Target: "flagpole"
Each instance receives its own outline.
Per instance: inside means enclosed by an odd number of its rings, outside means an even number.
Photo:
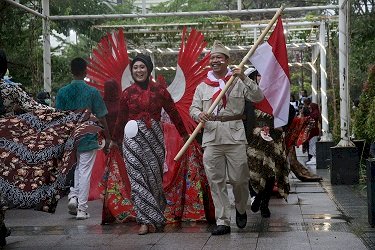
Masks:
[[[244,65],[253,54],[260,43],[263,42],[264,37],[265,37],[276,21],[281,14],[285,7],[283,4],[277,11],[267,26],[263,31],[257,40],[242,60],[238,67],[242,69]],[[203,127],[204,123],[200,122],[195,129],[183,146],[177,154],[174,159],[176,161],[180,159],[183,154],[184,154],[199,132]],[[233,82],[235,78],[236,77],[232,75],[228,81],[225,85],[225,86],[211,105],[207,112],[207,114],[211,114],[225,94]]]

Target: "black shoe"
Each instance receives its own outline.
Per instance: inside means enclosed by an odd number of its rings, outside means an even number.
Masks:
[[[244,214],[240,214],[237,210],[236,208],[236,223],[239,229],[240,227],[241,229],[245,227],[247,223],[247,215],[246,210]]]
[[[260,207],[261,199],[262,195],[260,191],[257,196],[256,195],[254,201],[251,205],[251,208],[252,212],[256,213],[257,212],[259,211]]]
[[[217,226],[213,229],[211,234],[214,235],[223,235],[228,234],[232,231],[231,230],[230,226],[220,225]]]
[[[264,218],[269,218],[271,214],[269,209],[268,207],[262,208],[264,207],[260,208],[261,212],[261,216]]]
[[[5,237],[0,236],[0,246],[2,250],[2,247],[6,246],[6,241]]]
[[[5,238],[9,236],[10,236],[11,232],[11,230],[10,229],[5,227],[5,225],[3,225],[0,229],[0,246],[2,247],[6,245],[6,240]]]

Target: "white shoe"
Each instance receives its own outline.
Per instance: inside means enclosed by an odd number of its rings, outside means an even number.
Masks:
[[[316,157],[313,157],[309,160],[311,161],[306,162],[307,165],[315,165],[316,163]]]
[[[252,205],[254,201],[256,196],[254,196],[250,198],[250,205]]]
[[[78,202],[78,198],[76,197],[72,197],[69,199],[68,206],[68,213],[72,215],[77,215]]]
[[[84,220],[90,218],[90,214],[85,211],[79,210],[78,210],[76,218],[78,220]]]

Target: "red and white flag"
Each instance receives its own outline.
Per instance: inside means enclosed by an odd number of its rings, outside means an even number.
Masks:
[[[260,89],[262,90],[265,97],[261,102],[256,105],[257,108],[274,116],[274,127],[277,128],[286,125],[288,121],[290,98],[290,85],[287,52],[282,21],[280,16],[279,17],[275,28],[268,40],[268,41],[259,46],[249,60],[255,67],[261,75],[261,80],[259,84]]]

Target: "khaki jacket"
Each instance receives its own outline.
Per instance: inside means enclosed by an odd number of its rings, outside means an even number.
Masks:
[[[253,102],[259,102],[264,98],[263,93],[255,82],[246,77],[243,82],[240,78],[236,78],[226,93],[227,99],[226,107],[222,108],[222,100],[219,102],[218,107],[212,114],[220,116],[231,116],[244,114],[245,98]],[[234,144],[247,144],[243,120],[236,120],[234,121],[228,121],[224,122],[218,121],[209,121],[205,123],[202,141],[202,147],[205,147],[209,145]],[[205,111],[207,112],[212,103],[212,98],[215,88],[203,82],[197,86],[190,109],[190,116],[196,121],[198,121],[198,117],[201,112]]]

